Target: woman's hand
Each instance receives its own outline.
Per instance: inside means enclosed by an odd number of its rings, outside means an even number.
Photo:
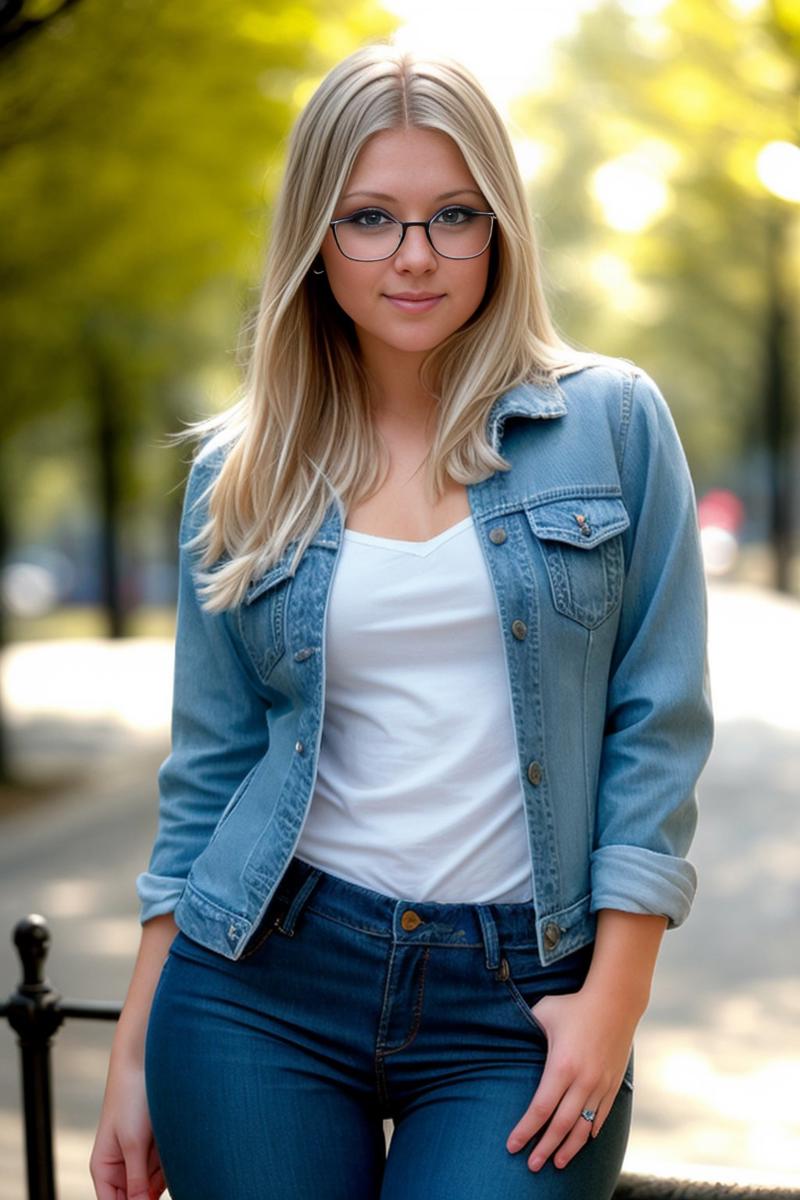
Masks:
[[[158,1200],[166,1185],[153,1135],[147,1102],[144,1065],[146,1032],[153,995],[169,950],[178,930],[171,912],[151,918],[143,924],[139,950],[125,1001],[115,1030],[101,1115],[89,1165],[97,1200]]]
[[[535,1172],[555,1150],[554,1165],[564,1167],[592,1136],[597,1136],[617,1095],[629,1059],[635,1029],[648,1004],[657,954],[667,921],[665,916],[602,908],[597,911],[597,924],[591,966],[579,992],[544,996],[530,1009],[547,1035],[548,1050],[544,1073],[527,1111],[510,1134],[505,1146],[514,1153],[530,1140],[552,1116],[549,1127],[530,1155],[529,1165]],[[592,1123],[579,1114],[587,1107],[597,1113]]]
[[[525,1114],[511,1132],[506,1144],[508,1151],[515,1152],[528,1142],[551,1118],[549,1126],[531,1153],[528,1164],[533,1171],[539,1170],[551,1153],[557,1152],[553,1161],[557,1167],[564,1167],[591,1137],[598,1134],[615,1099],[626,1070],[635,1030],[642,1013],[640,1006],[612,1004],[608,995],[588,986],[589,981],[576,993],[545,996],[530,1008],[547,1035],[548,1051],[543,1075]],[[587,1108],[597,1112],[593,1124],[579,1114]]]
[[[166,1185],[150,1123],[146,1099],[144,1071],[138,1064],[116,1065],[111,1069],[98,1128],[89,1164],[97,1200],[157,1200],[165,1190]]]

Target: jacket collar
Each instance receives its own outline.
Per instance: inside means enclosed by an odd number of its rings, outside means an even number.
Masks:
[[[551,386],[529,382],[516,386],[496,399],[490,410],[487,420],[487,438],[494,449],[498,452],[503,423],[510,416],[525,416],[533,419],[542,418],[553,418],[565,415],[567,411],[566,398],[560,386],[556,382]]]

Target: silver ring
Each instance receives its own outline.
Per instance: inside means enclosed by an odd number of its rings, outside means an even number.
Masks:
[[[596,1116],[596,1110],[586,1108],[581,1112],[580,1116],[592,1124]]]

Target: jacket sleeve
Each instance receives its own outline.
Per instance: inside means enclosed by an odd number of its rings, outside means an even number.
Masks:
[[[158,828],[147,871],[136,878],[141,922],[175,909],[193,862],[208,843],[222,813],[238,785],[268,748],[267,701],[259,692],[254,672],[238,640],[233,610],[211,615],[201,608],[192,571],[199,566],[200,550],[189,552],[184,544],[205,520],[203,494],[221,460],[218,452],[195,459],[186,487],[179,536],[179,570],[170,753],[158,770],[159,810]]]
[[[602,908],[666,915],[668,928],[678,927],[689,914],[697,883],[695,868],[686,858],[697,824],[696,782],[709,756],[714,735],[707,653],[707,602],[694,491],[687,462],[667,403],[652,378],[638,369],[622,421],[622,490],[631,523],[623,535],[626,569],[620,620],[611,663],[598,785],[596,829],[591,864],[592,912]]]

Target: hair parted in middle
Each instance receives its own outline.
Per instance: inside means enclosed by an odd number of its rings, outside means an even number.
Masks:
[[[433,501],[440,496],[447,476],[460,483],[474,483],[510,466],[486,440],[486,417],[496,397],[525,381],[553,387],[556,376],[602,358],[570,346],[554,329],[544,294],[533,223],[510,138],[502,119],[477,79],[464,65],[444,55],[421,54],[376,42],[351,53],[325,76],[292,127],[282,181],[273,212],[258,309],[247,325],[251,336],[244,380],[237,401],[222,413],[191,424],[175,438],[206,438],[198,457],[224,450],[224,462],[201,498],[208,502],[207,518],[186,547],[202,550],[201,566],[216,569],[195,572],[207,612],[219,612],[239,604],[251,580],[262,574],[296,541],[293,572],[334,499],[342,512],[379,489],[387,467],[385,449],[369,418],[369,385],[352,320],[339,307],[324,276],[312,271],[339,198],[365,142],[380,130],[436,129],[452,137],[496,218],[485,297],[468,322],[427,353],[420,372],[420,384],[437,399],[437,428],[426,464],[426,486]]]

